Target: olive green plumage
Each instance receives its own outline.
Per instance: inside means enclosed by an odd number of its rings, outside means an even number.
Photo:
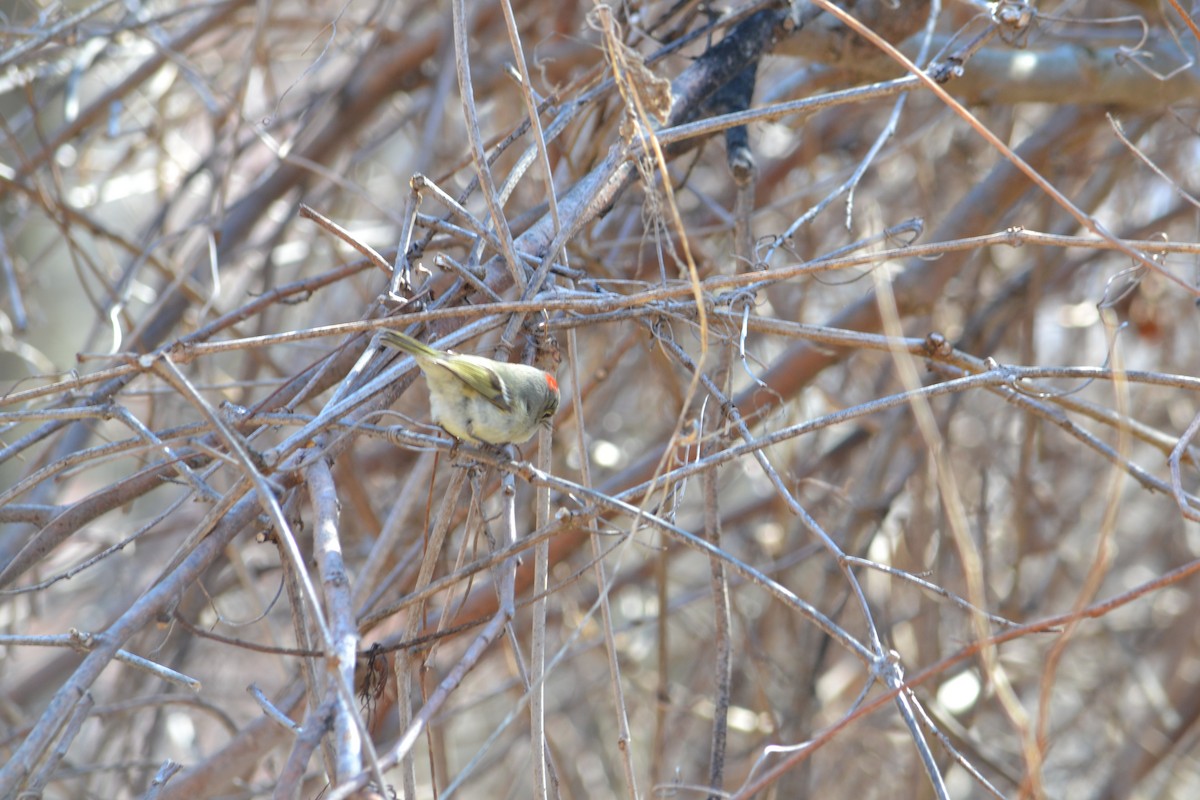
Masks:
[[[400,332],[385,329],[380,336],[383,342],[412,356],[424,374],[429,388],[431,412],[435,422],[456,438],[470,442],[502,445],[527,441],[541,424],[549,425],[559,405],[559,393],[557,383],[552,375],[533,366],[503,362],[483,357],[441,351]]]

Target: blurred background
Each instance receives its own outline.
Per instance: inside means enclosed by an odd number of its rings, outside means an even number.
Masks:
[[[842,4],[864,27],[939,78],[944,97],[822,5],[745,2],[250,3],[8,2],[0,5],[0,761],[0,792],[62,797],[348,796],[382,774],[384,797],[1194,797],[1200,789],[1200,650],[1196,625],[1196,461],[1200,80],[1195,9],[1175,2]],[[465,352],[535,362],[556,374],[563,396],[554,431],[506,455],[432,440],[424,381],[371,337],[383,325]],[[74,628],[197,680],[177,683],[123,661],[85,662]],[[323,629],[358,631],[356,665],[333,661]],[[350,709],[332,683],[338,663],[358,702]],[[265,714],[267,705],[306,727],[299,733]],[[297,571],[317,583],[315,605]]]

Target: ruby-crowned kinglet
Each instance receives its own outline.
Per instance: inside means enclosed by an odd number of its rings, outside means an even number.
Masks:
[[[500,445],[528,441],[541,423],[548,426],[559,405],[558,384],[553,376],[535,367],[523,364],[502,362],[479,356],[457,354],[433,348],[407,335],[391,330],[383,330],[380,341],[413,356],[426,378],[430,393],[430,406],[434,421],[456,438],[470,442]]]

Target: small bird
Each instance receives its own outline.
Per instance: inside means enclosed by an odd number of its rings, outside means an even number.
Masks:
[[[545,371],[525,364],[501,362],[481,356],[465,355],[439,350],[397,331],[383,330],[380,341],[413,356],[426,378],[430,394],[430,406],[434,421],[453,436],[464,441],[497,445],[522,443],[530,439],[539,425],[549,425],[559,406],[559,389],[555,378]]]

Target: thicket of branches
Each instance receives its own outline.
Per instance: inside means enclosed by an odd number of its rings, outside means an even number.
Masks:
[[[1194,797],[1200,788],[1196,514],[1197,286],[1200,90],[1195,13],[1174,1],[1074,3],[729,2],[261,3],[40,5],[7,3],[0,40],[0,263],[3,273],[0,433],[0,797],[489,797]],[[538,363],[564,388],[553,431],[509,451],[458,445],[430,426],[425,385],[408,360],[378,346],[380,328],[400,329],[443,347]]]

